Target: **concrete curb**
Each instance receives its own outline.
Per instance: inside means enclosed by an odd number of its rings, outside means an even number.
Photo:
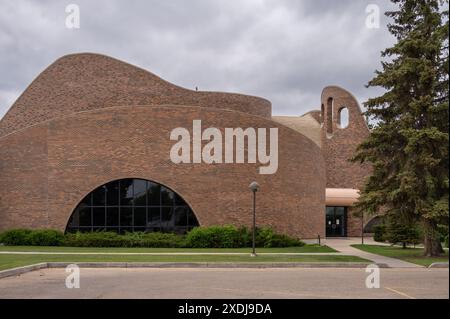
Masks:
[[[189,263],[185,262],[136,262],[121,263],[111,262],[76,262],[72,263],[68,262],[54,262],[50,263],[47,263],[48,268],[63,268],[71,264],[75,264],[82,268],[363,268],[367,267],[370,263],[304,263],[286,262],[274,263],[270,262],[266,263],[260,263],[256,262],[248,263],[217,263],[193,262]],[[379,268],[386,268],[387,266],[380,263]]]
[[[436,263],[432,263],[428,268],[449,268],[449,263],[447,262],[434,262]]]
[[[193,268],[230,269],[245,268],[256,269],[279,268],[365,268],[371,263],[313,263],[315,262],[307,263],[286,262],[274,263],[260,263],[256,262],[252,263],[207,263],[201,262],[197,263],[175,262],[170,263],[158,262],[79,262],[50,262],[46,263],[42,263],[0,271],[0,279],[7,277],[20,275],[29,272],[42,269],[51,268],[64,268],[70,265],[74,264],[81,268],[158,268],[162,269],[167,268]],[[385,264],[375,264],[381,268],[390,268]]]
[[[9,269],[1,271],[0,272],[0,279],[5,277],[14,276],[20,275],[25,273],[41,269],[49,268],[48,267],[47,263],[38,263],[40,264],[35,264],[26,266]]]

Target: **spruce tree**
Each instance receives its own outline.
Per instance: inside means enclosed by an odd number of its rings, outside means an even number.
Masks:
[[[361,193],[360,199],[356,206],[360,212],[376,213],[382,211],[406,220],[413,219],[423,224],[425,252],[425,256],[437,256],[443,252],[437,230],[439,224],[448,224],[449,214],[449,144],[449,82],[448,21],[448,0],[391,0],[398,9],[385,14],[394,20],[387,27],[397,40],[395,45],[382,52],[382,68],[368,84],[367,87],[383,87],[386,93],[378,97],[369,99],[365,104],[367,116],[372,124],[371,134],[358,148],[353,161],[372,163],[373,171]]]

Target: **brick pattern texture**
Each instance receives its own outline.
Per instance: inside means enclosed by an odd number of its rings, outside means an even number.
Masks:
[[[171,106],[163,107],[117,107],[100,109],[53,120],[7,136],[0,140],[1,156],[5,159],[0,169],[0,183],[11,186],[0,189],[0,230],[16,227],[43,227],[64,230],[73,210],[85,195],[100,185],[112,180],[133,177],[153,180],[169,187],[181,195],[192,208],[201,225],[227,224],[250,225],[252,218],[252,195],[248,188],[251,181],[257,180],[261,186],[257,202],[258,224],[271,226],[281,232],[304,238],[312,238],[318,235],[324,236],[325,166],[320,150],[312,141],[292,130],[270,120],[238,112],[208,108]],[[275,175],[259,175],[258,164],[173,164],[170,159],[170,149],[174,142],[169,140],[170,132],[175,127],[191,128],[193,119],[202,119],[202,127],[217,127],[223,132],[225,127],[277,127],[279,131],[279,169]]]
[[[49,120],[83,111],[114,106],[149,105],[163,105],[167,104],[210,107],[240,111],[271,119],[271,103],[262,98],[237,94],[213,92],[200,92],[188,90],[172,84],[147,71],[134,66],[103,55],[87,53],[64,56],[52,64],[39,75],[13,105],[11,109],[0,122],[0,136]]]

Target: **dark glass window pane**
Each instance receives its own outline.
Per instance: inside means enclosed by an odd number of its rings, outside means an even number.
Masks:
[[[182,235],[180,234],[185,234],[187,232],[187,228],[185,227],[174,227],[176,228],[172,231],[175,233],[178,234]]]
[[[105,208],[103,207],[94,207],[93,210],[93,226],[105,226]]]
[[[326,215],[329,216],[333,216],[334,214],[334,207],[326,207]]]
[[[85,208],[80,208],[78,212],[79,216],[79,226],[90,226],[92,225],[91,216],[91,208],[89,207],[83,207]]]
[[[146,199],[147,187],[147,183],[145,180],[135,179],[134,182],[134,205],[137,206],[146,206],[147,204]]]
[[[146,215],[147,217],[146,208],[144,207],[138,207],[134,208],[134,226],[146,226]]]
[[[149,227],[156,228],[154,227],[159,228],[161,223],[160,212],[160,208],[158,207],[149,207],[148,210],[148,222],[147,226]]]
[[[151,182],[148,183],[148,188],[147,192],[148,196],[148,205],[153,206],[161,205],[160,204],[160,194],[161,188],[158,184]]]
[[[174,201],[174,193],[170,190],[164,187],[161,187],[161,205],[164,206],[172,206]]]
[[[335,214],[338,216],[343,216],[345,211],[345,208],[343,207],[335,207]]]
[[[191,209],[188,208],[188,224],[189,226],[193,226],[195,227],[199,226],[198,222],[194,214]]]
[[[79,213],[80,207],[77,207],[71,216],[68,223],[68,228],[75,228],[79,226]]]
[[[118,226],[119,224],[119,208],[115,207],[108,207],[107,210],[107,214],[106,225],[109,226]]]
[[[84,197],[69,219],[67,227],[67,231],[112,231],[124,233],[126,231],[159,231],[184,233],[193,227],[198,226],[198,222],[190,208],[181,197],[169,189],[157,183],[140,179],[123,179],[105,184]]]
[[[121,207],[120,210],[120,225],[121,227],[126,226],[132,226],[132,208],[130,207]]]
[[[79,205],[92,206],[92,193],[91,193],[85,197],[80,203]]]
[[[175,210],[175,226],[187,226],[188,211],[187,207],[176,207]]]
[[[162,210],[161,221],[161,225],[162,229],[166,230],[173,229],[174,225],[174,219],[173,212],[173,208],[169,207],[163,207]]]
[[[123,206],[132,206],[133,202],[133,180],[131,179],[120,180],[120,205]]]
[[[116,181],[106,184],[106,199],[107,197],[106,205],[109,206],[115,206],[119,205],[119,182],[117,181]]]
[[[178,194],[174,193],[174,201],[176,206],[186,206],[186,203],[185,202]]]
[[[106,200],[105,202],[106,197],[105,199],[106,191],[105,193],[106,186],[104,185],[94,190],[93,195],[93,205],[96,206],[105,206]]]

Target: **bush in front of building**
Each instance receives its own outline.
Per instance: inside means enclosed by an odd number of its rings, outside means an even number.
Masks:
[[[183,236],[171,233],[162,233],[158,232],[146,233],[142,232],[126,233],[122,235],[115,232],[86,232],[84,233],[78,232],[76,233],[72,233],[66,234],[62,245],[73,247],[125,247],[129,248],[134,247],[157,248],[177,248],[184,247],[185,244]]]
[[[185,246],[185,240],[184,236],[172,233],[152,232],[148,233],[140,232],[134,232],[130,233],[123,235],[125,239],[129,241],[131,247],[136,247],[159,248],[181,248]]]
[[[245,234],[243,230],[231,225],[227,225],[223,226],[197,227],[192,229],[186,236],[186,246],[190,248],[231,248],[246,247],[243,244],[242,239],[246,240],[247,235]]]
[[[298,239],[291,237],[287,235],[275,233],[272,229],[267,227],[261,228],[256,228],[256,247],[272,248],[293,247],[303,246],[305,244]],[[248,246],[251,246],[251,240],[248,244]]]
[[[379,225],[373,226],[374,238],[373,236],[374,241],[379,242],[385,242],[386,226],[387,225],[381,224]]]
[[[127,247],[127,242],[118,234],[115,232],[98,231],[100,232],[85,232],[67,233],[62,243],[62,246],[77,247]]]
[[[30,240],[30,244],[34,246],[59,246],[63,240],[65,235],[61,232],[56,230],[48,229],[46,230],[35,230],[31,232],[29,236]]]
[[[0,242],[5,245],[18,246],[60,246],[64,238],[64,234],[60,231],[48,229],[33,230],[27,229],[15,229],[13,230],[6,231],[0,235]]]
[[[186,236],[186,246],[192,248],[237,248],[252,247],[252,231],[245,227],[238,228],[231,225],[227,225],[225,226],[220,226],[198,227],[191,230]],[[295,238],[290,237],[286,235],[278,234],[268,227],[261,228],[256,228],[255,243],[257,247],[285,247],[304,246],[303,242]]]
[[[101,231],[97,232],[81,232],[64,234],[56,230],[38,230],[22,229],[10,230],[0,234],[0,243],[10,246],[56,246],[79,247],[119,247],[174,248],[243,248],[252,246],[252,231],[245,227],[238,227],[230,225],[223,226],[197,227],[190,231],[185,235],[180,235],[172,233],[150,232],[151,233],[137,232],[133,232],[122,234],[114,232]],[[276,233],[270,228],[265,227],[256,229],[256,247],[285,247],[304,246],[303,242],[295,238],[290,237],[286,235]]]
[[[30,243],[29,236],[32,231],[27,229],[15,229],[7,231],[6,231],[0,234],[0,242],[4,244],[4,245],[15,246],[30,245]]]

